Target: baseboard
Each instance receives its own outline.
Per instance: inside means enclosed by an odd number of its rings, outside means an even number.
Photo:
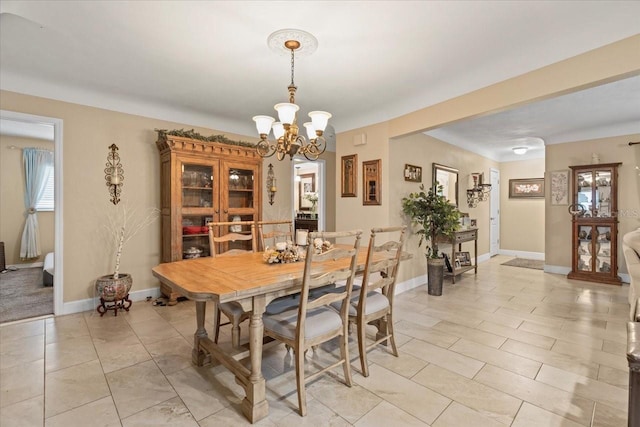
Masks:
[[[499,255],[504,255],[511,256],[519,258],[531,259],[536,260],[540,260],[545,261],[545,253],[535,252],[520,251],[500,249],[498,252]]]
[[[56,313],[56,315],[64,315],[77,313],[87,311],[95,310],[99,303],[99,298],[91,298],[87,299],[62,303],[62,313]],[[132,301],[141,301],[146,300],[147,297],[157,298],[161,296],[160,289],[159,287],[130,292],[129,296]]]
[[[35,268],[38,267],[42,268],[44,264],[43,262],[36,262],[34,263],[23,264],[7,265],[6,267],[8,270],[17,269]]]
[[[413,278],[396,284],[395,295],[405,292],[423,285],[427,284],[427,274],[419,276]]]

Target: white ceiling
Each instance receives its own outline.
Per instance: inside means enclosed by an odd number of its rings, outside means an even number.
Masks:
[[[290,74],[289,57],[277,55],[266,46],[267,35],[282,28],[301,28],[317,37],[320,46],[312,56],[296,58],[297,101],[303,114],[318,109],[332,112],[331,122],[337,133],[390,119],[414,111],[637,34],[640,1],[323,1],[276,2],[272,1],[23,1],[3,0],[0,4],[0,88],[8,90],[254,136],[253,114],[274,114],[273,104],[286,101]],[[640,124],[638,77],[630,80],[456,124],[429,133],[441,139],[477,151],[497,160],[508,160],[514,137],[537,136],[550,143],[581,139],[586,128],[606,128],[609,135]]]

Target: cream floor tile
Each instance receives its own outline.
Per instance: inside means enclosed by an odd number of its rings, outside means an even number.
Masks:
[[[568,419],[525,402],[524,402],[516,417],[514,422],[510,427],[539,427],[543,426],[548,427],[579,427],[582,425]]]
[[[504,424],[486,417],[481,414],[454,401],[432,425],[432,427],[450,427],[469,426],[473,425],[475,427],[504,427]]]
[[[422,314],[417,311],[402,311],[394,307],[394,319],[396,322],[404,320],[412,323],[420,325],[426,327],[432,326],[440,322],[440,319],[424,314]],[[420,306],[419,310],[423,310],[425,306]]]
[[[177,336],[169,339],[155,342],[147,345],[146,348],[156,362],[159,367],[165,375],[181,370],[192,365],[191,349],[194,347],[181,336]]]
[[[440,320],[443,320],[469,327],[474,327],[481,323],[482,319],[465,316],[460,316],[458,312],[453,312],[443,309],[436,307],[431,307],[422,310],[421,314]]]
[[[365,378],[358,375],[354,377],[354,381],[363,387],[377,395],[393,405],[426,423],[431,425],[450,403],[451,400],[425,387],[403,377],[376,365],[372,365],[370,369],[370,376]]]
[[[417,418],[389,403],[385,401],[383,401],[361,418],[353,425],[357,427],[387,427],[397,425],[397,426],[414,427],[428,427],[428,425]]]
[[[474,328],[470,328],[460,325],[452,323],[446,321],[442,321],[432,327],[432,329],[446,333],[458,337],[464,338],[471,341],[491,347],[498,348],[506,341],[506,338],[492,333],[488,333]]]
[[[132,328],[123,318],[119,317],[102,318],[96,321],[89,318],[85,317],[89,328],[90,334],[94,342],[101,342],[105,343],[112,342],[119,342],[136,336]]]
[[[139,338],[142,343],[146,345],[155,342],[179,336],[179,333],[169,324],[165,321],[146,320],[132,324],[131,327]]]
[[[413,381],[439,393],[475,412],[481,418],[490,419],[499,423],[509,425],[513,420],[522,402],[521,400],[497,390],[491,388],[477,382],[456,374],[434,365],[429,365],[412,378]],[[458,412],[466,413],[460,407]]]
[[[71,338],[47,344],[45,348],[46,358],[45,368],[46,372],[50,372],[98,359],[91,337],[87,335],[75,338]]]
[[[176,396],[176,393],[160,370],[153,361],[147,361],[133,366],[106,374],[107,380],[120,417],[122,419],[172,398]]]
[[[134,334],[128,338],[124,339],[120,342],[109,341],[109,342],[94,341],[95,348],[102,365],[104,373],[109,373],[121,369],[126,368],[151,359],[151,355]]]
[[[592,427],[628,427],[627,421],[626,412],[622,412],[617,409],[613,408],[601,403],[596,402],[593,420]]]
[[[524,331],[546,336],[553,338],[557,340],[562,340],[600,350],[603,344],[603,340],[571,331],[567,331],[556,328],[543,326],[532,322],[525,321],[520,327],[519,329]]]
[[[564,322],[564,319],[556,318],[552,316],[535,314],[533,313],[526,313],[519,311],[514,310],[507,308],[501,308],[496,311],[496,313],[515,317],[523,320],[548,326],[553,327],[560,328]]]
[[[25,400],[40,396],[44,394],[44,359],[34,361],[10,367],[6,369],[0,370],[0,407],[3,408]]]
[[[308,401],[307,416],[302,417],[297,413],[292,413],[277,421],[277,425],[280,427],[296,427],[300,426],[304,427],[308,426],[313,427],[320,426],[343,427],[352,426],[348,422],[335,413],[329,408],[316,400]]]
[[[33,336],[28,336],[22,339],[9,340],[0,342],[0,370],[41,359],[44,359],[44,335],[35,335]]]
[[[553,351],[543,349],[539,347],[512,340],[508,340],[501,348],[502,350],[528,358],[552,366],[592,378],[597,378],[598,364],[594,362],[587,361],[568,355],[563,354]]]
[[[628,391],[612,385],[596,380],[575,374],[549,366],[543,365],[535,380],[586,398],[590,400],[606,404],[623,412],[627,410],[628,400]]]
[[[49,418],[45,419],[45,427],[65,427],[80,426],[103,427],[119,427],[121,426],[116,409],[111,396],[108,396],[79,407]]]
[[[192,366],[167,375],[168,380],[186,406],[198,421],[228,406],[233,402],[239,404],[242,400],[240,390],[226,390],[223,386],[224,382],[221,381],[220,373],[205,367],[198,367]]]
[[[52,372],[46,374],[45,383],[45,417],[48,418],[81,406],[110,395],[110,391],[108,387],[98,360],[88,362]]]
[[[627,390],[629,382],[629,376],[628,371],[625,371],[609,367],[604,365],[600,365],[597,379],[608,384],[616,386]]]
[[[200,427],[237,427],[244,426],[277,427],[277,424],[272,420],[271,410],[269,417],[265,418],[252,425],[241,412],[239,409],[231,408],[225,408],[214,414],[198,422]]]
[[[164,320],[161,315],[157,312],[151,304],[151,302],[139,301],[141,302],[134,302],[129,312],[122,313],[122,317],[130,324],[132,324],[151,321],[160,322]],[[179,307],[176,311],[181,311]]]
[[[613,354],[599,350],[594,349],[565,341],[557,340],[552,349],[553,352],[573,356],[574,355],[581,360],[588,361],[623,370],[628,369],[628,363],[626,359],[626,351],[622,354]]]
[[[198,423],[194,420],[192,415],[178,397],[165,401],[145,410],[139,412],[122,420],[122,427],[159,427],[163,426],[170,427],[198,427]]]
[[[89,336],[89,330],[86,322],[82,314],[73,314],[75,315],[61,316],[57,318],[47,319],[46,323],[46,343],[49,344],[63,340],[72,338],[76,338],[85,336]]]
[[[375,348],[368,352],[367,356],[369,364],[374,363],[389,370],[405,377],[410,378],[426,366],[428,362],[406,353],[399,352],[399,356],[397,357],[382,349]],[[360,372],[360,362],[356,350],[355,355],[355,361],[353,356],[352,359],[352,366],[357,368],[352,372]]]
[[[485,363],[452,351],[447,350],[420,340],[414,339],[400,348],[401,352],[410,354],[423,360],[464,376],[471,379],[482,367]]]
[[[474,379],[479,382],[554,413],[586,426],[590,424],[594,402],[548,385],[487,364]]]
[[[30,321],[28,322],[0,325],[0,343],[4,343],[16,339],[21,339],[36,335],[44,335],[45,327],[45,320],[41,319],[41,320]]]
[[[507,327],[490,322],[485,321],[478,325],[477,329],[485,331],[507,338],[525,343],[530,344],[546,349],[550,349],[555,342],[555,339],[541,335]]]
[[[41,426],[44,415],[44,396],[40,395],[35,397],[18,402],[8,406],[3,406],[0,412],[0,426],[5,427],[28,427]]]
[[[366,389],[356,384],[349,387],[339,382],[332,378],[323,377],[307,385],[307,393],[312,395],[316,400],[323,404],[344,419],[350,423],[354,423],[380,403],[382,399]]]
[[[542,364],[538,362],[498,349],[469,341],[465,339],[461,339],[448,349],[480,361],[501,367],[512,372],[534,379]]]
[[[453,335],[437,331],[430,327],[419,324],[409,321],[403,321],[397,322],[394,326],[394,331],[423,341],[431,343],[440,347],[447,348],[457,341],[459,338]]]

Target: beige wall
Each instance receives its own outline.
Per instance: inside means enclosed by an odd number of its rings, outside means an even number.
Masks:
[[[174,123],[3,91],[0,94],[0,109],[61,119],[64,121],[63,155],[64,263],[64,302],[78,301],[93,297],[93,287],[96,277],[111,273],[114,256],[112,248],[105,246],[101,237],[100,226],[111,208],[103,172],[109,145],[117,143],[125,172],[122,202],[141,207],[159,207],[159,155],[155,143],[157,135],[154,129],[192,129],[191,125]],[[124,248],[121,270],[134,276],[133,291],[157,287],[158,283],[151,273],[151,268],[160,261],[160,222],[156,222],[136,235]],[[263,218],[292,217],[291,194],[291,165],[289,160],[265,159],[264,168],[272,162],[278,183],[278,192],[273,207],[263,196]],[[230,139],[252,141],[256,138],[195,127],[195,131],[205,135],[224,134]],[[322,156],[326,160],[327,174],[335,174],[335,154],[327,152]],[[332,207],[329,203],[327,223],[334,226]],[[336,197],[331,179],[327,190],[330,199]],[[1,226],[5,227],[4,214]],[[6,149],[2,153],[3,160]]]
[[[545,160],[543,158],[528,160],[500,163],[500,175],[501,179],[500,192],[500,204],[501,208],[500,217],[501,238],[500,245],[500,250],[532,252],[544,254],[545,250],[545,198],[509,198],[509,180],[513,179],[534,178],[544,178]]]
[[[630,135],[546,146],[546,171],[568,170],[570,166],[591,164],[592,153],[598,153],[601,163],[622,162],[619,172],[618,181],[619,185],[618,202],[619,217],[618,250],[618,258],[619,272],[626,273],[627,271],[621,249],[621,237],[626,233],[640,227],[640,178],[635,167],[640,165],[640,146],[629,146],[627,142],[640,140],[640,134]],[[567,206],[552,206],[548,204],[546,208],[545,242],[546,252],[546,264],[567,269],[571,267],[571,244],[572,238],[571,217],[567,210]]]
[[[40,233],[40,245],[42,256],[37,259],[25,260],[20,259],[20,248],[22,235],[25,223],[24,193],[25,183],[22,153],[21,148],[34,147],[53,150],[53,143],[34,139],[6,136],[0,136],[0,241],[5,242],[5,249],[6,265],[28,264],[43,261],[46,254],[54,251],[54,212],[41,212],[37,214]],[[9,149],[10,145],[17,148]]]

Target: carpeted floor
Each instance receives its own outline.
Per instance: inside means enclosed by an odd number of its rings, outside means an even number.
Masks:
[[[544,269],[544,260],[536,260],[520,258],[515,258],[506,262],[502,263],[502,265],[518,267],[542,270]]]
[[[0,323],[29,318],[45,315],[53,313],[53,287],[46,287],[43,285],[42,268],[31,268],[19,269],[15,271],[10,271],[0,274]]]

